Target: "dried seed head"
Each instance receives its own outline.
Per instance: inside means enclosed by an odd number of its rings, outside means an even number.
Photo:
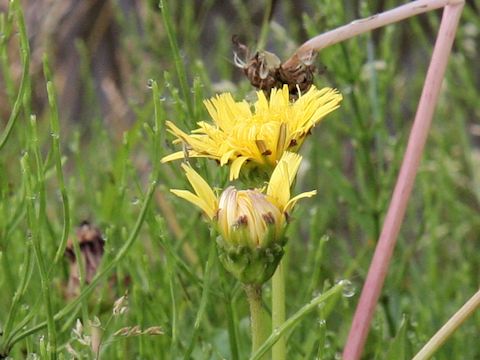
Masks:
[[[130,331],[131,327],[126,327],[122,328],[116,331],[113,335],[116,336],[128,336]]]
[[[126,292],[125,294],[114,302],[113,311],[113,315],[116,316],[121,315],[127,312],[128,310],[128,295]]]
[[[268,96],[272,88],[282,88],[284,84],[288,85],[291,97],[296,98],[299,94],[308,90],[313,83],[314,77],[316,70],[314,63],[317,53],[312,49],[303,52],[299,55],[294,55],[287,63],[282,63],[276,54],[266,51],[257,51],[252,55],[247,46],[243,44],[239,41],[238,36],[234,36],[232,40],[234,47],[234,62],[236,66],[242,69],[253,86],[264,91]]]
[[[234,58],[234,62],[236,66],[243,69],[246,65],[248,61],[250,58],[250,51],[247,46],[242,43],[241,42],[238,35],[234,35],[233,34],[232,39]]]
[[[100,319],[96,316],[94,316],[92,320],[89,320],[89,323],[91,327],[99,328],[101,327],[101,323]]]
[[[280,64],[280,61],[275,54],[266,52],[256,52],[248,61],[243,69],[245,74],[253,86],[264,91],[266,93],[270,93],[272,88],[281,88],[283,84],[282,83],[278,72]]]
[[[82,322],[78,318],[76,322],[75,328],[72,329],[72,338],[79,342],[81,344],[85,346],[90,346],[91,342],[91,337],[88,335],[84,334],[84,328]]]
[[[74,335],[74,337],[79,338],[83,336],[83,325],[80,319],[77,319],[76,322],[75,327],[72,331]]]
[[[150,327],[144,330],[144,334],[147,335],[162,335],[164,334],[164,330],[159,326],[152,326],[154,327]]]
[[[132,336],[149,335],[163,335],[164,333],[163,329],[159,326],[156,326],[150,327],[144,330],[141,329],[139,325],[136,325],[132,327],[124,327],[120,329],[114,333],[114,336],[121,336],[128,337]]]
[[[317,54],[312,51],[305,54],[305,56],[300,57],[296,57],[297,61],[282,64],[279,70],[279,75],[284,83],[288,84],[290,91],[294,92],[298,97],[299,93],[302,93],[308,90],[313,83],[315,72],[316,74],[316,68],[313,62]]]

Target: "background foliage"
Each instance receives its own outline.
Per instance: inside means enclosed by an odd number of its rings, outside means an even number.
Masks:
[[[233,0],[226,2],[192,0],[166,3],[117,1],[95,2],[83,12],[71,2],[50,15],[50,22],[33,21],[46,6],[23,3],[30,45],[29,53],[21,29],[21,8],[2,6],[0,47],[2,94],[0,113],[3,132],[15,105],[20,113],[0,156],[0,325],[4,332],[1,350],[16,359],[45,353],[46,320],[57,337],[57,354],[70,358],[69,350],[87,358],[94,356],[82,337],[72,331],[78,318],[84,323],[83,335],[94,335],[96,327],[104,327],[101,352],[102,358],[150,358],[243,359],[249,355],[248,312],[241,288],[221,267],[213,255],[214,241],[199,211],[168,193],[169,188],[188,188],[178,163],[159,165],[159,158],[174,149],[162,123],[168,118],[186,130],[208,117],[201,101],[221,91],[233,91],[235,99],[253,98],[252,88],[233,63],[231,35],[238,34],[254,49],[264,17],[264,6]],[[319,195],[298,207],[291,225],[286,259],[287,277],[287,312],[291,314],[339,279],[349,279],[358,289],[353,297],[338,296],[301,321],[289,337],[289,359],[334,359],[341,352],[398,171],[438,27],[439,11],[364,35],[322,51],[316,61],[324,71],[316,79],[317,87],[334,86],[345,96],[342,106],[315,129],[302,151],[306,160],[296,184],[297,191],[317,189]],[[480,75],[478,67],[480,22],[478,1],[470,1],[465,8],[423,160],[364,355],[365,359],[406,359],[412,356],[423,344],[478,287],[480,216],[480,109],[478,105]],[[266,48],[285,59],[307,38],[356,19],[399,5],[393,1],[306,1],[274,2]],[[76,224],[86,219],[100,227],[106,241],[102,269],[112,270],[94,290],[69,306],[64,294],[69,274],[68,261],[61,256],[55,260],[65,230],[74,239]],[[439,352],[436,359],[480,358],[477,342],[479,314],[474,315]],[[214,186],[224,187],[228,172],[200,159],[194,163]],[[138,326],[142,329],[160,325],[164,335],[113,336],[120,328]],[[113,301],[129,290],[128,312],[111,319]],[[27,59],[31,67],[19,97],[21,70]],[[268,285],[265,291],[265,307],[270,307]],[[51,74],[43,70],[46,53]],[[46,80],[52,80],[48,103]]]

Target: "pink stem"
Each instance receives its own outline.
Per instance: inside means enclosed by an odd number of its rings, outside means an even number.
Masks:
[[[378,300],[387,272],[389,264],[410,195],[430,126],[434,110],[439,94],[447,63],[464,3],[460,2],[445,7],[439,31],[417,111],[400,171],[383,227],[369,270],[354,317],[343,355],[343,360],[355,360],[360,358],[366,340],[376,304]]]
[[[325,48],[353,37],[380,27],[395,23],[422,13],[424,13],[460,2],[463,3],[463,0],[417,0],[379,14],[373,15],[369,17],[353,21],[350,23],[319,35],[303,43],[291,57],[283,63],[282,67],[288,67],[291,62],[296,62],[301,58],[303,54],[308,53],[312,50],[318,52]]]

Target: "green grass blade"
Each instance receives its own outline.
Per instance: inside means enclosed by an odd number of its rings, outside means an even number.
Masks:
[[[84,300],[109,273],[125,256],[137,238],[146,216],[148,208],[157,185],[157,181],[153,181],[150,186],[143,202],[141,211],[131,232],[126,242],[118,252],[114,259],[102,268],[102,269],[94,278],[88,286],[87,285],[77,298],[68,304],[54,316],[54,321],[59,321],[76,309],[79,304]],[[12,339],[9,344],[10,347],[26,337],[35,333],[44,328],[48,323],[43,322],[19,334]]]
[[[21,77],[20,87],[11,113],[8,122],[4,131],[0,137],[0,151],[2,150],[6,143],[20,114],[21,109],[24,96],[26,95],[26,91],[28,87],[29,77],[30,55],[29,43],[24,20],[23,11],[18,0],[14,0],[11,5],[16,13],[17,17],[20,36],[20,45],[23,64],[22,79]]]
[[[187,109],[188,115],[192,125],[195,122],[192,102],[185,67],[181,58],[176,34],[171,15],[168,0],[159,0],[159,7],[161,11],[166,33],[168,37],[172,55],[182,93]]]
[[[261,358],[281,337],[286,335],[286,332],[292,329],[305,317],[320,304],[335,295],[342,291],[344,285],[341,281],[339,283],[324,293],[318,296],[305,305],[292,316],[281,326],[273,332],[254,354],[251,356],[250,360],[257,360]]]

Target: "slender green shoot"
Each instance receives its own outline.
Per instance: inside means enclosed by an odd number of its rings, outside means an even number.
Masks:
[[[266,340],[253,354],[249,360],[260,360],[265,353],[283,336],[285,336],[286,332],[293,328],[306,316],[313,310],[318,307],[321,303],[326,301],[331,297],[341,292],[345,284],[341,281],[339,283],[324,293],[318,296],[311,301],[305,305],[292,316],[287,320],[285,321],[283,325],[273,331],[272,333]]]
[[[0,151],[2,150],[11,134],[15,124],[19,117],[21,111],[22,103],[28,87],[29,78],[30,56],[30,51],[28,38],[26,30],[24,17],[22,8],[19,0],[12,0],[11,5],[17,16],[18,25],[20,36],[20,49],[23,65],[22,76],[18,93],[14,105],[7,124],[0,138]]]
[[[188,115],[193,125],[194,117],[193,105],[191,99],[191,95],[189,90],[190,86],[188,84],[187,76],[183,60],[181,58],[176,34],[172,20],[172,15],[169,7],[168,0],[159,0],[159,7],[161,11],[166,33],[168,37],[173,59],[175,66],[183,99],[186,105]]]

